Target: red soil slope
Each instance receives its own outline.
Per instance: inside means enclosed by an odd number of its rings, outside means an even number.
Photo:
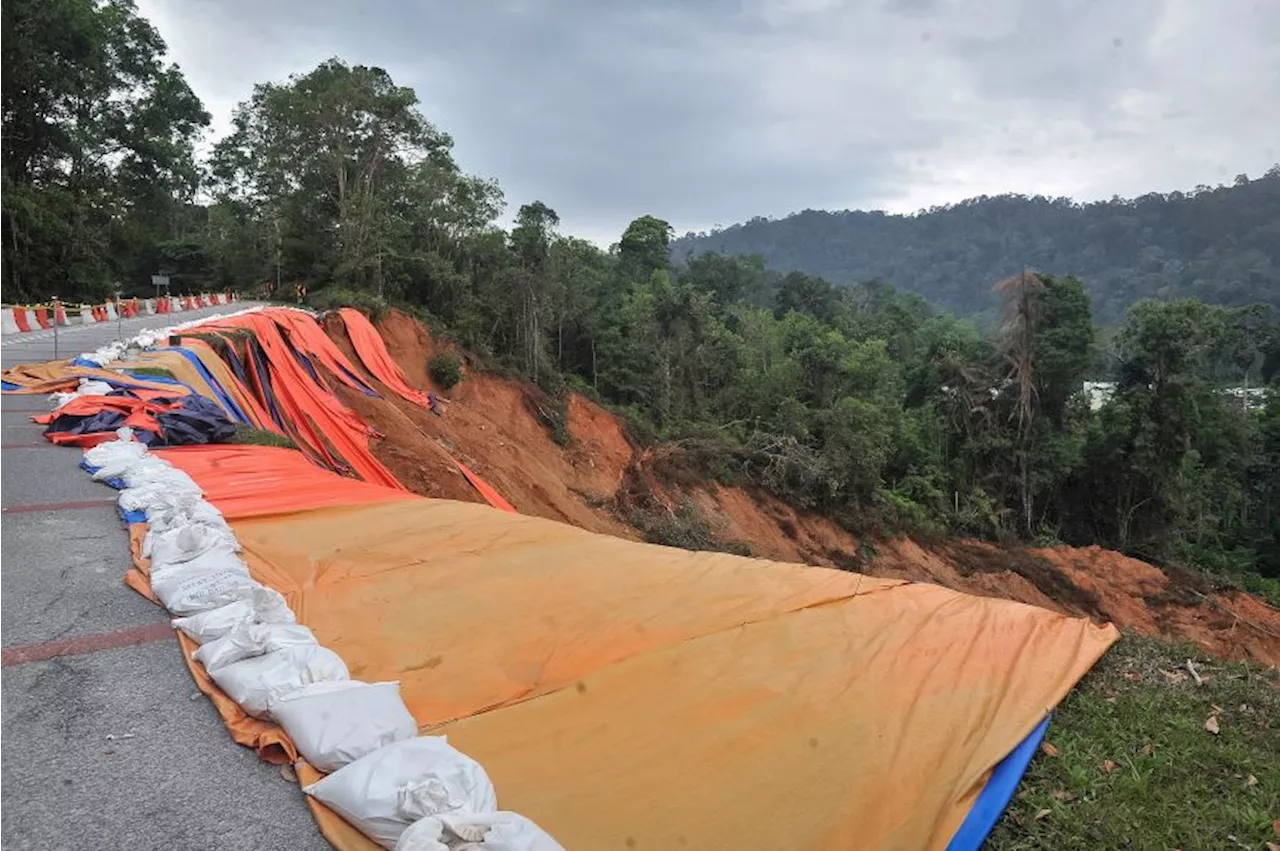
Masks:
[[[470,371],[450,393],[434,388],[444,401],[442,417],[386,392],[380,401],[338,385],[339,396],[385,437],[374,442],[374,453],[410,488],[426,496],[481,501],[452,464],[456,457],[487,480],[522,512],[570,523],[597,532],[638,539],[642,534],[626,522],[628,507],[643,501],[646,511],[676,515],[682,505],[695,505],[714,540],[748,546],[753,555],[935,583],[974,594],[999,597],[1111,622],[1136,633],[1192,642],[1215,655],[1280,664],[1280,611],[1241,591],[1216,589],[1206,578],[1187,572],[1168,573],[1147,563],[1096,547],[1039,549],[1006,548],[967,539],[922,543],[908,539],[862,542],[825,517],[799,510],[761,491],[672,477],[653,451],[638,452],[627,439],[620,420],[594,402],[574,394],[568,403],[569,446],[557,445],[538,410],[548,405],[535,388],[518,381]],[[430,387],[426,364],[432,354],[453,347],[435,342],[426,328],[412,318],[393,309],[376,322],[390,352],[415,387]],[[358,364],[342,322],[331,316],[325,328],[338,345]]]

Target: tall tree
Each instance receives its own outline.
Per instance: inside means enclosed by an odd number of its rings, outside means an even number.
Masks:
[[[160,63],[165,47],[159,35],[128,0],[14,0],[0,6],[4,32],[0,108],[3,125],[3,281],[8,298],[43,297],[55,291],[65,297],[102,295],[116,282],[127,284],[142,251],[158,241],[182,236],[193,220],[186,215],[198,181],[192,146],[209,118],[177,67]]]
[[[393,213],[408,183],[458,176],[449,153],[452,139],[435,129],[417,109],[417,96],[411,88],[397,86],[382,68],[348,64],[333,58],[307,74],[292,77],[284,84],[258,84],[249,100],[236,109],[233,132],[214,147],[213,168],[221,197],[246,202],[276,234],[277,249],[284,252],[289,274],[338,280],[381,294],[385,293],[385,265],[394,233]],[[438,187],[443,197],[453,186]]]

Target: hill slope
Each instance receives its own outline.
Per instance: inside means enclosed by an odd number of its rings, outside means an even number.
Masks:
[[[777,220],[759,218],[706,234],[689,234],[673,242],[673,257],[678,261],[707,251],[761,255],[769,267],[780,272],[801,271],[842,285],[881,278],[964,315],[990,308],[989,284],[1028,267],[1054,274],[1078,276],[1091,291],[1096,317],[1107,324],[1119,319],[1128,305],[1144,297],[1195,297],[1211,303],[1237,306],[1262,301],[1280,305],[1280,169],[1279,165],[1257,180],[1238,179],[1233,186],[1081,204],[1065,199],[1011,195],[978,198],[908,216],[859,211],[805,211]]]

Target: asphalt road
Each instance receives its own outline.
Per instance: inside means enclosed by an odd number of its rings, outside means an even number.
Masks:
[[[5,395],[0,402],[2,441],[0,448],[0,641],[5,655],[0,671],[3,814],[0,843],[6,851],[25,849],[164,849],[326,849],[297,785],[232,741],[210,703],[196,692],[164,612],[122,584],[129,563],[127,537],[114,505],[114,491],[89,479],[77,466],[80,450],[50,445],[28,416],[48,410],[46,397]],[[0,344],[4,367],[54,358],[51,331],[5,336]],[[113,323],[59,329],[59,357],[69,357],[117,339]],[[125,334],[243,308],[243,303],[171,315],[123,320]]]

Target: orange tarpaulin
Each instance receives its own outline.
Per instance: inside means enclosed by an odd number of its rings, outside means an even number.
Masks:
[[[363,314],[353,308],[341,308],[338,312],[344,323],[353,346],[362,361],[372,374],[403,398],[425,406],[429,404],[428,395],[410,386],[403,371],[390,355],[380,334]]]
[[[571,848],[634,847],[943,848],[965,816],[993,767],[1029,733],[1116,638],[1116,630],[1024,605],[845,572],[639,544],[466,503],[424,499],[232,521],[255,577],[285,594],[297,616],[364,681],[400,679],[405,701],[423,728],[441,732],[490,771],[503,807],[525,813]],[[319,812],[321,826],[340,849],[374,847],[330,813]]]
[[[3,371],[0,375],[4,381],[17,386],[4,392],[19,394],[46,394],[61,390],[75,389],[82,378],[105,381],[127,389],[142,388],[160,391],[171,397],[184,396],[190,392],[187,388],[164,382],[126,375],[111,370],[74,365],[69,361],[52,361],[44,363],[20,365]]]
[[[350,467],[366,481],[400,489],[404,488],[390,471],[375,458],[368,448],[369,430],[356,414],[341,403],[333,393],[319,383],[300,365],[272,315],[275,311],[266,310],[216,319],[190,330],[244,328],[253,332],[268,359],[275,397],[296,436],[333,467]]]
[[[206,499],[230,519],[304,511],[325,507],[420,499],[407,491],[388,488],[338,476],[315,465],[296,450],[279,447],[248,445],[214,446],[202,445],[154,449],[161,458],[190,475],[200,483]]]

